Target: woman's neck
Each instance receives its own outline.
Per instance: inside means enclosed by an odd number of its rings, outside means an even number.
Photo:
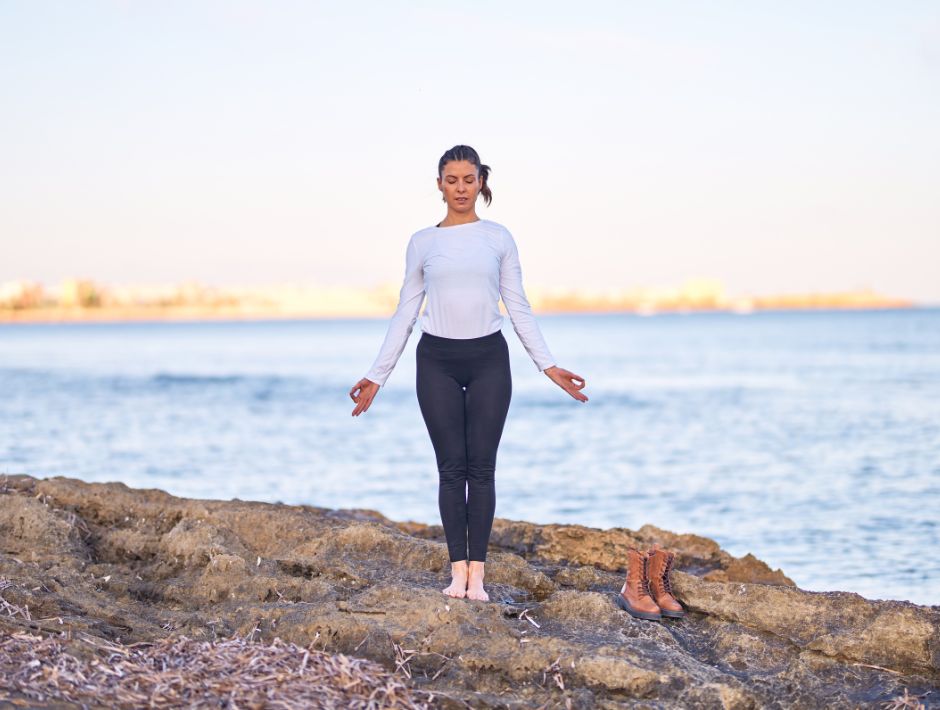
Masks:
[[[448,215],[442,221],[437,224],[438,227],[444,227],[461,225],[479,221],[480,218],[474,212],[466,214],[460,214],[448,212]]]

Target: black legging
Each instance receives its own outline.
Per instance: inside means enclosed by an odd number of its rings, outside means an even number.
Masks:
[[[416,347],[416,386],[419,405],[434,448],[439,474],[439,507],[451,562],[466,560],[485,561],[495,508],[495,488],[494,479],[497,450],[510,404],[512,386],[508,345],[500,329],[488,335],[467,339],[446,338],[423,332]]]

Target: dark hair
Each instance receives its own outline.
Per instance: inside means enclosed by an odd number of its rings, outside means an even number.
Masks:
[[[439,177],[442,176],[444,167],[448,162],[465,160],[476,166],[482,185],[480,192],[482,195],[487,206],[492,202],[492,193],[488,185],[488,179],[490,170],[489,166],[482,163],[478,154],[473,148],[467,145],[456,145],[445,152],[439,160],[438,171]]]

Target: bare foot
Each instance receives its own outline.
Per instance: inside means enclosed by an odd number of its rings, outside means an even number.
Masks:
[[[484,566],[485,563],[480,561],[469,561],[469,578],[467,586],[466,595],[469,598],[484,601],[488,601],[489,597],[487,593],[483,588]]]
[[[442,590],[444,594],[454,597],[462,598],[466,596],[468,569],[467,560],[452,562],[452,581],[450,585]]]

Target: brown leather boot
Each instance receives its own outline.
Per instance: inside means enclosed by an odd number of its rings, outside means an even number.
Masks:
[[[659,547],[657,542],[647,552],[649,560],[649,574],[651,593],[663,616],[674,618],[683,618],[686,613],[683,607],[674,596],[671,586],[670,574],[675,557],[675,553]]]
[[[621,591],[616,598],[618,605],[634,617],[649,620],[661,620],[660,609],[650,594],[648,571],[648,554],[630,546],[627,552],[627,570],[625,583]]]

